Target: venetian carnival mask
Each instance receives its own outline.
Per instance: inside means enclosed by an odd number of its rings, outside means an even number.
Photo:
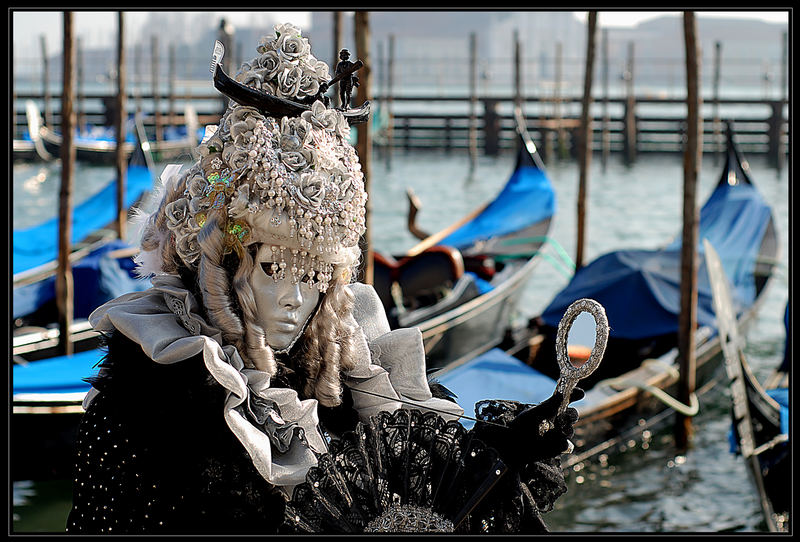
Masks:
[[[314,312],[321,295],[309,280],[309,275],[314,273],[311,269],[296,278],[290,274],[281,274],[276,255],[280,251],[279,247],[263,244],[259,249],[255,259],[255,266],[250,277],[250,284],[253,290],[257,309],[257,323],[265,332],[267,344],[277,353],[283,353],[290,349],[301,334]]]

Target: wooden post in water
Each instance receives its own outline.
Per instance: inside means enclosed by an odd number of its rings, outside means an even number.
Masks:
[[[387,118],[388,122],[387,129],[386,162],[387,170],[391,168],[391,162],[393,150],[394,121],[393,110],[393,103],[394,83],[395,75],[394,66],[396,50],[395,45],[395,34],[389,34],[388,39],[387,83],[387,98],[386,102],[387,110]]]
[[[514,41],[513,45],[514,57],[514,105],[520,107],[522,106],[522,97],[521,82],[522,78],[521,57],[521,45],[519,37],[519,32],[515,28],[513,36]]]
[[[365,64],[358,72],[357,103],[361,104],[371,99],[371,74],[369,12],[365,11],[356,11],[354,21],[357,58]],[[365,190],[370,195],[372,140],[372,120],[370,117],[365,123],[358,125],[356,149],[364,176]],[[373,284],[374,267],[371,239],[371,199],[367,199],[365,220],[366,230],[361,240],[362,257],[361,270],[361,281],[367,284]]]
[[[788,88],[787,84],[788,70],[788,33],[784,31],[782,34],[782,59],[780,71],[781,75],[780,80],[781,88],[780,92],[781,102],[787,101],[787,92]],[[784,132],[783,113],[783,103],[781,103],[779,114],[779,119],[778,140],[777,147],[778,151],[776,168],[778,175],[782,169],[784,164],[785,154],[782,141]]]
[[[722,154],[725,150],[725,144],[722,139],[721,130],[721,120],[719,114],[719,89],[721,65],[721,52],[722,44],[718,40],[715,44],[715,48],[713,74],[713,105],[714,149],[714,164],[717,165]]]
[[[577,248],[575,264],[576,270],[581,268],[584,260],[586,212],[586,203],[588,188],[589,167],[591,163],[592,143],[592,119],[590,110],[592,105],[592,88],[594,68],[595,44],[597,11],[589,11],[587,25],[587,42],[583,96],[582,101],[582,109],[580,121],[580,147],[579,156],[580,172],[577,205]]]
[[[377,94],[381,99],[375,98],[376,107],[383,115],[386,105],[386,60],[383,41],[377,41],[377,59],[376,63],[378,76],[377,87]],[[386,152],[385,145],[378,147],[378,152],[382,158],[386,159]],[[389,162],[387,160],[386,165],[388,170],[390,166]]]
[[[565,134],[562,125],[561,100],[561,88],[562,68],[563,54],[561,41],[556,43],[555,64],[554,87],[554,118],[557,137],[557,141],[558,157],[561,159],[565,158],[566,152],[566,147]]]
[[[610,121],[608,108],[609,98],[609,32],[607,28],[603,28],[603,69],[602,73],[603,81],[603,108],[602,145],[602,167],[604,173],[607,165],[610,149],[610,142],[609,125]]]
[[[76,119],[76,125],[79,133],[84,124],[82,103],[83,101],[83,64],[82,45],[80,37],[76,37],[76,70],[77,74],[76,87],[76,99],[75,103]]]
[[[469,87],[470,97],[469,140],[468,145],[470,160],[470,171],[474,171],[476,167],[477,157],[477,120],[476,116],[477,108],[477,33],[471,32],[469,40]]]
[[[695,391],[696,350],[695,345],[695,330],[697,318],[697,280],[698,260],[697,251],[699,214],[696,203],[696,186],[702,159],[702,127],[700,81],[701,52],[697,37],[697,24],[693,11],[685,11],[683,17],[687,89],[687,114],[684,165],[683,222],[681,257],[681,292],[678,343],[680,371],[678,386],[678,400],[686,405],[690,404]],[[680,450],[687,450],[693,435],[691,417],[676,411],[675,437],[676,447]]]
[[[513,46],[514,54],[514,106],[519,107],[523,114],[523,118],[525,118],[523,109],[522,84],[522,69],[521,46],[521,42],[519,38],[519,33],[516,28],[514,31],[514,42]],[[519,138],[515,138],[515,148],[517,151],[521,142]]]
[[[630,41],[628,49],[628,61],[624,76],[626,82],[627,96],[625,109],[624,130],[624,143],[626,160],[629,165],[635,161],[637,150],[637,135],[636,118],[634,88],[634,43]]]
[[[343,23],[343,11],[332,11],[333,21],[333,55],[331,67],[331,75],[333,75],[333,71],[339,60],[339,53],[343,46],[343,37],[342,33]],[[334,107],[338,107],[341,106],[339,95],[336,91],[331,94],[331,102]]]
[[[73,30],[73,13],[66,10],[63,14],[63,71],[63,82],[61,102],[61,120],[62,144],[60,149],[61,167],[61,182],[59,198],[58,261],[56,276],[56,300],[58,312],[59,337],[58,350],[60,355],[70,355],[74,352],[71,337],[71,326],[73,314],[73,277],[69,258],[71,250],[73,185],[75,158],[74,134],[75,112],[73,107],[75,71],[75,54]]]
[[[53,123],[50,100],[49,77],[49,62],[46,43],[46,37],[44,34],[40,36],[40,42],[42,57],[42,94],[44,102],[43,106],[44,120],[45,124],[51,128],[53,128]]]
[[[142,111],[141,103],[141,93],[140,88],[142,79],[141,74],[141,45],[137,44],[134,48],[134,79],[135,81],[134,86],[135,106],[137,114]]]
[[[151,81],[153,104],[153,108],[155,128],[155,135],[156,141],[161,141],[163,136],[162,131],[160,111],[160,102],[158,90],[159,62],[158,64],[158,37],[152,34],[151,41]]]
[[[168,125],[173,126],[175,125],[175,113],[174,109],[175,101],[175,89],[176,67],[175,44],[170,42],[168,49],[168,69],[169,73],[168,106]]]
[[[117,212],[116,227],[119,239],[124,240],[127,233],[127,213],[124,202],[124,198],[126,182],[127,164],[124,148],[126,139],[125,127],[126,123],[126,71],[124,37],[124,13],[119,10],[117,20],[118,25],[117,48],[117,85],[115,131],[116,135],[116,148],[115,159],[117,183],[116,188],[116,198]]]

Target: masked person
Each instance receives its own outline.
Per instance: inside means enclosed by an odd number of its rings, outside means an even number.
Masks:
[[[329,528],[290,522],[294,490],[309,487],[310,479],[344,442],[371,426],[377,434],[405,415],[441,427],[455,450],[467,442],[511,469],[459,526],[460,531],[545,531],[541,516],[566,489],[557,463],[577,416],[575,409],[555,417],[559,395],[536,407],[502,402],[487,404],[486,423],[468,432],[456,421],[464,412],[442,389],[427,382],[422,337],[417,328],[392,330],[373,287],[354,282],[367,197],[357,155],[347,140],[349,127],[343,113],[316,101],[299,116],[278,116],[232,100],[215,133],[200,144],[200,159],[184,172],[166,171],[158,208],[144,221],[138,265],[141,275],[152,275],[152,289],[125,295],[101,306],[90,317],[91,324],[105,336],[108,352],[86,398],[77,443],[73,504],[66,527],[69,533],[267,534]],[[300,100],[314,95],[329,78],[327,66],[311,56],[307,40],[291,25],[281,25],[258,46],[259,56],[243,66],[236,81],[275,96]],[[554,428],[540,436],[536,430],[543,418],[555,418]],[[359,473],[365,479],[377,480],[386,466]],[[339,526],[341,530],[362,529],[369,518]],[[378,452],[362,446],[361,456],[374,463]]]

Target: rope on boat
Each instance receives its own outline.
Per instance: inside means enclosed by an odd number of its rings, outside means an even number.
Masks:
[[[689,399],[690,404],[686,405],[671,396],[662,389],[652,385],[640,382],[631,381],[630,378],[619,377],[603,380],[597,383],[596,386],[606,385],[618,390],[633,387],[649,392],[652,396],[659,400],[667,406],[687,417],[692,417],[698,414],[699,410],[699,402],[695,392],[691,393]],[[673,377],[677,378],[677,370],[672,366],[654,359],[649,359],[642,362],[642,365],[661,365],[667,368]]]
[[[539,250],[531,252],[493,255],[493,259],[500,261],[512,259],[530,258],[537,255],[540,255],[549,262],[560,272],[567,278],[571,278],[575,271],[576,266],[562,246],[554,239],[548,236],[535,236],[533,237],[508,239],[503,241],[500,245],[507,246],[534,243],[546,243],[553,247],[561,261],[557,260],[551,255]]]

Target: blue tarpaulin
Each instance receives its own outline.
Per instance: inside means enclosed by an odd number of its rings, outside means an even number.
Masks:
[[[32,269],[57,259],[58,253],[58,216],[28,229],[13,230],[13,274]],[[112,180],[100,191],[73,209],[72,224],[72,244],[79,243],[94,231],[108,226],[116,217],[117,212],[116,197],[116,180]],[[153,188],[153,179],[146,166],[130,165],[127,171],[124,204],[126,208],[132,206],[145,192]]]
[[[119,240],[113,240],[90,253],[72,266],[74,295],[73,318],[86,318],[98,306],[125,293],[145,290],[151,286],[150,280],[136,278],[133,259],[128,258],[118,259],[110,257],[108,253],[116,250],[129,248],[128,244]],[[12,318],[19,318],[30,314],[55,297],[55,276],[50,276],[40,281],[13,289]]]
[[[534,165],[519,165],[499,195],[476,217],[440,241],[440,244],[462,249],[473,245],[478,241],[519,231],[553,215],[556,209],[556,196],[546,173]]]
[[[495,348],[470,361],[435,378],[455,395],[458,403],[464,410],[467,416],[474,417],[474,407],[477,402],[488,399],[511,400],[529,404],[538,404],[553,395],[556,381],[497,348]],[[469,429],[475,423],[471,420],[462,419],[460,423]],[[582,400],[570,404],[574,406],[579,405]]]
[[[13,365],[12,381],[14,394],[25,393],[62,393],[85,392],[90,389],[90,385],[81,379],[97,375],[97,365],[105,354],[102,350],[92,350],[67,356],[61,356],[33,362],[23,365]]]
[[[662,250],[623,250],[605,254],[576,272],[571,281],[553,300],[541,315],[547,325],[556,327],[569,305],[579,298],[591,298],[602,304],[606,311],[613,338],[638,339],[677,332],[680,303],[680,238]],[[733,286],[734,302],[739,311],[753,303],[755,296],[753,273],[762,239],[771,220],[771,210],[753,185],[748,183],[730,184],[722,182],[716,188],[700,211],[697,320],[699,325],[715,326],[715,316],[703,252],[702,240],[707,237],[719,254],[725,271]]]

